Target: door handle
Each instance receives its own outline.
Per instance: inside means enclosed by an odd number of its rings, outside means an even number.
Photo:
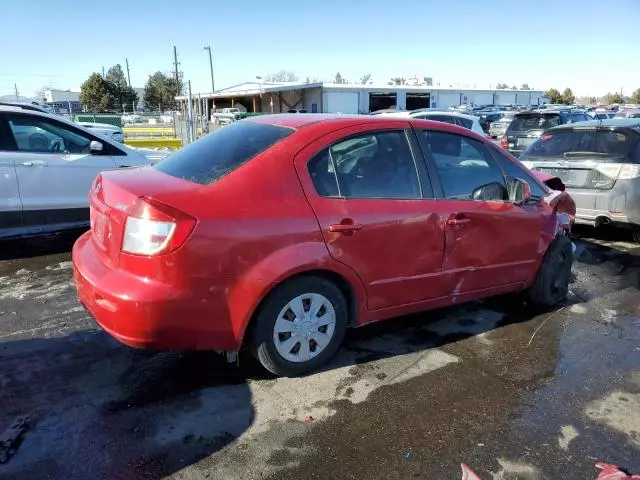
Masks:
[[[451,227],[460,226],[470,222],[470,219],[464,218],[460,218],[452,217],[448,219],[447,218],[446,225],[449,226],[453,226]]]
[[[26,166],[45,166],[47,165],[46,162],[37,160],[39,161],[27,161],[23,162],[23,165]]]
[[[356,223],[342,223],[338,224],[333,224],[329,226],[329,231],[337,233],[348,233],[357,231],[363,228],[362,224]]]

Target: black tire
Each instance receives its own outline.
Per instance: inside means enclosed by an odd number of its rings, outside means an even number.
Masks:
[[[571,269],[573,260],[572,245],[569,236],[559,235],[550,244],[545,254],[536,278],[529,291],[529,296],[532,302],[549,307],[555,306],[566,299],[569,291],[569,284],[571,277]]]
[[[308,373],[316,369],[329,360],[337,351],[344,337],[348,318],[347,302],[339,288],[331,281],[320,277],[312,276],[301,276],[291,280],[274,289],[265,300],[256,316],[251,337],[251,345],[253,353],[262,365],[268,370],[278,376],[294,377]],[[335,312],[336,323],[333,336],[326,348],[313,358],[305,362],[295,362],[287,360],[277,351],[273,338],[273,332],[277,318],[283,308],[293,299],[307,293],[314,293],[323,295],[331,304]]]
[[[640,243],[640,227],[635,227],[632,229],[632,233],[633,239],[636,243]]]

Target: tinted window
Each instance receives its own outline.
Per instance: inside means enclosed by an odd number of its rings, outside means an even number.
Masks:
[[[507,200],[508,196],[504,176],[482,143],[469,138],[454,134],[435,131],[423,131],[426,143],[433,158],[440,180],[445,198],[467,200],[487,200],[500,201]],[[480,187],[485,194],[478,196]]]
[[[637,138],[630,138],[627,134],[620,132],[585,130],[553,132],[544,135],[533,144],[524,152],[523,157],[563,157],[567,162],[573,159],[581,161],[591,153],[613,156],[625,156],[637,142]],[[564,155],[569,153],[573,155]]]
[[[590,117],[585,114],[579,113],[575,113],[571,114],[571,122],[578,122],[592,120]]]
[[[267,149],[293,132],[293,130],[284,127],[247,122],[237,122],[221,128],[171,155],[154,166],[157,169],[170,175],[200,184],[211,184]]]
[[[472,120],[460,117],[456,117],[458,118],[456,119],[459,125],[467,129],[471,130],[473,126],[473,122]]]
[[[325,196],[341,196],[349,198],[385,198],[408,199],[421,197],[420,185],[413,156],[406,136],[403,131],[386,131],[372,133],[343,140],[322,151],[311,159],[308,166],[310,175],[319,194]]]
[[[508,158],[507,158],[496,148],[492,148],[492,152],[494,157],[498,162],[502,170],[506,176],[513,179],[517,178],[525,181],[529,184],[532,194],[532,199],[530,203],[535,203],[545,195],[545,191],[536,180],[535,181],[524,166],[520,167]]]
[[[443,122],[451,124],[456,124],[455,119],[453,116],[441,115],[425,115],[423,118],[430,120]]]
[[[547,129],[556,126],[560,124],[560,115],[527,114],[522,115],[516,115],[509,126],[508,131],[524,131],[538,129]]]

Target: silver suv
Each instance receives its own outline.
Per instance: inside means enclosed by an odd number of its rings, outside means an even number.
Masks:
[[[631,228],[635,240],[640,242],[640,119],[610,119],[599,121],[592,121],[563,125],[546,130],[519,158],[524,165],[534,170],[545,172],[560,178],[575,201],[577,209],[576,222],[589,224],[597,226],[609,224]]]

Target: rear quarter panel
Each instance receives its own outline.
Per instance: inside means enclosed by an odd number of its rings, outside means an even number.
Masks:
[[[288,141],[275,146],[211,185],[202,187],[195,184],[193,190],[182,190],[166,198],[167,203],[199,220],[188,242],[173,255],[171,265],[181,265],[185,278],[171,280],[188,282],[195,302],[202,306],[202,312],[209,321],[227,321],[233,334],[234,347],[239,349],[246,328],[256,308],[275,286],[294,275],[309,271],[322,270],[338,274],[350,284],[356,296],[364,299],[364,288],[356,274],[330,257],[314,214],[306,199],[294,168],[293,159],[301,144],[292,134]],[[166,264],[161,275],[174,275],[170,264]],[[217,306],[226,305],[227,311],[222,313]]]

